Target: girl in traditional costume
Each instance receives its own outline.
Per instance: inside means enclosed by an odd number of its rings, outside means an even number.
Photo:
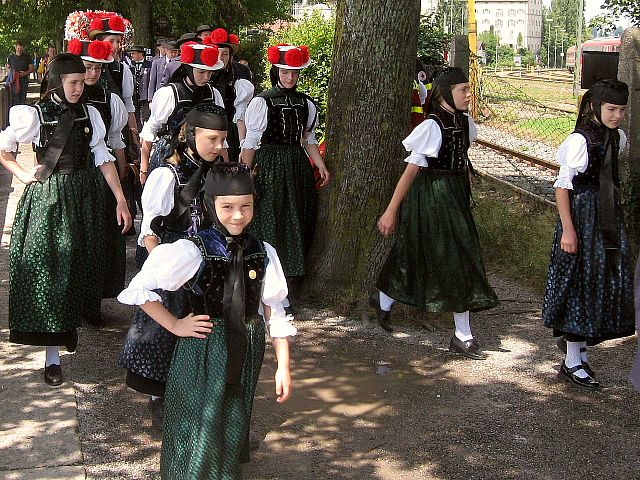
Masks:
[[[329,173],[320,154],[314,132],[317,116],[317,109],[312,99],[296,89],[299,72],[311,64],[307,47],[281,45],[268,48],[268,60],[272,64],[270,75],[273,88],[255,97],[250,103],[245,114],[247,134],[242,146],[241,160],[254,170],[258,195],[254,221],[250,229],[257,237],[271,243],[281,255],[284,272],[287,277],[300,277],[306,274],[305,257],[311,245],[315,228],[317,195],[313,170],[308,158],[313,160],[319,171],[322,187],[329,182]]]
[[[287,401],[291,391],[287,337],[296,333],[284,311],[283,302],[287,294],[286,282],[275,249],[245,231],[253,216],[254,187],[248,167],[235,163],[218,163],[211,168],[204,185],[204,206],[212,226],[192,237],[156,247],[129,286],[119,297],[120,302],[138,305],[166,329],[179,337],[167,380],[164,429],[161,459],[161,475],[163,479],[241,479],[240,463],[248,460],[248,434],[254,394],[265,348],[265,321],[275,350],[278,365],[275,376],[277,402]],[[187,289],[190,303],[189,314],[181,319],[176,318],[160,303],[161,297],[153,291],[158,288],[168,290]]]
[[[429,312],[453,312],[455,330],[450,343],[450,350],[472,359],[486,359],[472,333],[470,325],[470,312],[491,308],[498,304],[498,298],[487,281],[476,227],[471,213],[469,182],[470,164],[467,154],[470,145],[477,137],[476,125],[467,113],[470,96],[468,79],[460,69],[451,67],[437,77],[427,105],[427,118],[415,128],[402,143],[410,154],[405,160],[407,166],[396,187],[392,199],[378,223],[379,230],[385,236],[391,235],[398,223],[397,239],[376,283],[379,292],[370,294],[370,303],[376,310],[380,325],[390,332],[390,310],[396,300]]]
[[[104,232],[103,201],[103,176],[117,200],[116,214],[123,228],[129,228],[131,221],[113,160],[104,142],[106,129],[98,111],[93,107],[79,103],[84,87],[85,67],[80,57],[64,53],[51,60],[44,84],[47,88],[36,107],[20,106],[10,109],[10,126],[0,134],[0,163],[27,185],[18,206],[13,226],[10,250],[10,282],[9,305],[10,342],[46,346],[44,381],[52,386],[62,384],[59,347],[63,346],[74,352],[77,345],[77,328],[84,319],[99,315],[102,283],[96,273],[105,268],[102,257]],[[37,165],[27,170],[23,169],[9,152],[15,151],[18,142],[35,144]]]
[[[128,120],[128,114],[125,105],[119,96],[108,89],[99,81],[103,71],[107,66],[115,61],[112,55],[112,47],[109,42],[97,40],[92,41],[72,39],[67,46],[67,52],[80,56],[86,68],[85,81],[85,86],[81,100],[85,104],[93,106],[99,112],[107,130],[105,141],[107,146],[111,148],[120,172],[120,178],[123,178],[126,165],[125,143],[122,138],[122,131]],[[124,233],[113,212],[116,203],[116,199],[108,188],[105,191],[105,250],[104,254],[106,269],[102,272],[104,277],[102,298],[114,298],[125,287],[126,257],[126,246]],[[95,324],[101,324],[101,317],[89,320]]]
[[[234,61],[234,57],[237,53],[239,48],[239,40],[237,35],[229,34],[225,29],[217,28],[211,34],[211,41],[218,47],[219,58],[224,64],[223,68],[214,72],[210,82],[222,94],[227,114],[229,127],[227,139],[228,145],[229,161],[238,162],[240,151],[240,143],[246,136],[246,129],[244,118],[247,107],[254,94],[254,86],[249,80],[242,78],[241,65]]]
[[[560,171],[554,185],[559,216],[555,230],[543,306],[544,325],[553,329],[559,347],[566,355],[559,372],[559,378],[584,389],[595,390],[599,388],[594,371],[588,361],[587,347],[609,339],[633,335],[635,331],[635,319],[633,285],[634,266],[619,196],[618,153],[626,146],[626,136],[619,126],[624,117],[628,98],[628,85],[616,80],[605,80],[592,86],[583,97],[575,129],[559,147],[557,155]]]
[[[184,120],[185,116],[193,106],[201,102],[210,101],[224,108],[224,102],[220,93],[208,83],[213,71],[223,68],[223,62],[218,59],[218,48],[209,41],[203,44],[197,44],[193,42],[187,42],[182,45],[180,57],[181,65],[170,78],[168,85],[157,90],[154,96],[151,108],[150,118],[145,124],[140,135],[142,142],[140,179],[145,184],[149,169],[152,144],[156,142],[153,155],[152,168],[157,164],[163,163],[165,158],[171,154],[171,138],[177,134]]]
[[[142,195],[143,215],[140,234],[138,238],[138,246],[150,252],[161,243],[168,243],[194,235],[208,224],[203,214],[202,195],[201,189],[206,175],[214,161],[220,158],[227,131],[227,117],[223,108],[211,102],[197,104],[188,114],[182,126],[172,155],[151,172]],[[119,360],[120,365],[127,369],[126,384],[136,390],[151,396],[149,403],[153,427],[162,429],[162,405],[167,375],[176,341],[176,337],[148,316],[143,310],[138,310],[128,333]],[[175,291],[159,291],[164,306],[174,315],[179,318],[186,316],[190,310],[187,291],[182,288]]]

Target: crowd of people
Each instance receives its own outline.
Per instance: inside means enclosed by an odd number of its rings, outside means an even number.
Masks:
[[[63,54],[50,53],[35,106],[17,105],[10,110],[10,126],[0,134],[0,163],[27,186],[17,208],[10,246],[10,342],[45,347],[44,382],[55,387],[63,382],[59,350],[76,350],[80,324],[102,325],[101,299],[117,297],[121,303],[138,306],[117,362],[126,370],[125,384],[148,396],[152,425],[163,431],[161,478],[239,479],[241,463],[248,461],[251,410],[268,334],[278,359],[274,383],[278,403],[291,397],[288,337],[296,334],[289,288],[307,273],[307,255],[314,236],[318,190],[331,181],[315,135],[317,109],[314,99],[296,89],[300,73],[313,62],[306,46],[276,45],[264,52],[269,63],[272,88],[256,95],[250,70],[235,60],[240,44],[238,36],[207,24],[159,46],[159,55],[149,61],[142,46],[123,47],[124,21],[119,15],[93,19],[86,38],[72,38]],[[392,332],[391,309],[397,301],[426,312],[452,312],[454,328],[449,347],[452,352],[477,361],[487,358],[471,330],[471,313],[498,306],[499,300],[487,279],[470,204],[472,166],[467,153],[478,133],[467,111],[471,94],[464,71],[448,67],[431,82],[429,96],[417,77],[413,112],[421,117],[403,144],[409,153],[404,171],[377,226],[384,237],[396,232],[396,241],[368,298],[382,328]],[[598,83],[585,94],[574,131],[557,151],[560,170],[556,183],[558,216],[543,307],[544,325],[552,329],[565,356],[559,376],[579,388],[594,390],[599,387],[586,347],[634,333],[633,266],[618,195],[618,154],[625,146],[625,135],[618,127],[624,116],[629,92],[626,84],[613,80]],[[138,272],[125,289],[125,235],[136,235]],[[15,161],[18,143],[33,143],[36,163],[26,166]],[[34,65],[21,64],[18,46],[11,68],[28,76]],[[142,214],[138,232],[132,223],[137,213]]]

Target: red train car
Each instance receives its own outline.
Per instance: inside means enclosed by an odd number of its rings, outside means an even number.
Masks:
[[[599,37],[587,41],[582,44],[581,51],[618,52],[621,44],[621,37]],[[576,51],[576,46],[571,46],[566,53],[566,66],[569,71],[573,72],[575,68],[576,58],[575,59]]]

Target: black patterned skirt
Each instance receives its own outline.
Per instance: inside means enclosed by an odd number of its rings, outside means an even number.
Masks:
[[[125,288],[126,254],[126,237],[122,233],[123,225],[118,225],[116,213],[117,202],[112,192],[105,181],[105,191],[104,195],[105,201],[104,211],[105,219],[105,247],[104,256],[105,264],[102,295],[102,298],[114,298]]]
[[[27,185],[18,205],[12,231],[9,258],[10,278],[9,309],[10,341],[22,344],[64,346],[70,351],[75,350],[77,343],[77,328],[84,319],[94,318],[100,314],[104,241],[104,201],[103,178],[99,168],[86,167],[67,174],[53,173],[44,183],[36,182]]]
[[[240,464],[249,461],[248,443],[250,422],[255,391],[264,355],[265,343],[265,328],[263,319],[255,316],[247,325],[247,350],[241,380],[241,388],[236,392],[230,392],[226,383],[227,354],[224,323],[219,319],[212,319],[214,326],[213,332],[204,339],[179,338],[167,383],[164,426],[161,457],[161,475],[163,480],[235,480],[241,478]]]
[[[376,283],[378,289],[396,300],[429,312],[452,312],[477,311],[494,307],[500,302],[489,284],[485,273],[477,231],[470,208],[467,179],[461,171],[459,175],[438,175],[422,169],[414,180],[402,204],[398,221],[396,241]]]
[[[145,313],[142,309],[138,309],[126,337],[118,362],[120,366],[127,369],[126,384],[135,390],[150,395],[163,396],[177,337],[168,331]],[[183,318],[191,312],[188,292],[181,288],[176,291],[155,290],[160,295],[162,303],[167,310],[178,318]],[[165,232],[162,239],[162,243],[171,243],[186,236],[171,232]]]
[[[301,145],[287,146],[262,145],[256,153],[254,167],[256,172],[255,183],[258,195],[254,210],[254,218],[248,230],[261,240],[269,243],[277,250],[286,277],[305,276],[305,258],[310,248],[314,235],[317,209],[317,196],[312,167],[304,150]]]
[[[597,187],[576,187],[570,195],[571,215],[578,239],[578,254],[569,254],[561,250],[560,245],[563,230],[559,218],[554,234],[543,306],[543,325],[554,329],[554,336],[570,333],[586,337],[588,344],[592,345],[608,339],[633,335],[635,331],[635,318],[633,284],[634,267],[631,250],[618,195],[615,196],[617,230],[620,240],[618,250],[605,252],[599,218],[598,203],[599,191]]]

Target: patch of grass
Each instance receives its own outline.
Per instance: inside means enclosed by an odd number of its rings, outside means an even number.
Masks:
[[[473,212],[480,238],[485,263],[487,268],[531,288],[538,293],[542,293],[545,285],[552,237],[557,215],[554,208],[539,203],[490,180],[485,177],[479,186],[474,189],[474,198],[477,205]]]
[[[549,118],[541,118],[525,120],[516,124],[516,129],[520,131],[524,130],[530,133],[535,137],[544,139],[557,146],[573,131],[575,124],[575,118],[570,116]]]
[[[503,78],[501,79],[513,86],[518,88],[530,97],[544,104],[555,106],[551,104],[557,104],[576,105],[576,100],[573,95],[573,88],[571,84],[533,81],[522,79],[511,78]]]

